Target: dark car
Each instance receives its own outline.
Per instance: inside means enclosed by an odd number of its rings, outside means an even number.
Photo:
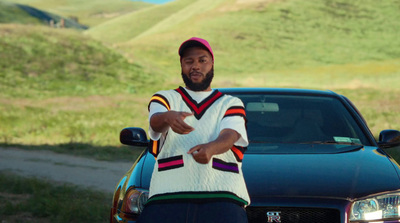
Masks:
[[[248,122],[247,127],[250,144],[243,160],[243,171],[252,203],[246,208],[249,222],[275,223],[312,223],[377,222],[399,222],[400,196],[400,166],[396,161],[400,156],[400,132],[395,130],[385,130],[380,133],[379,143],[376,141],[360,113],[348,99],[331,91],[324,91],[293,89],[273,89],[259,88],[233,89],[219,89],[221,92],[239,97],[245,105]],[[135,222],[148,198],[148,191],[155,158],[145,149],[129,171],[124,175],[116,188],[111,209],[111,222]],[[139,128],[126,128],[121,131],[120,138],[122,143],[140,148],[146,148],[148,141],[145,131]]]

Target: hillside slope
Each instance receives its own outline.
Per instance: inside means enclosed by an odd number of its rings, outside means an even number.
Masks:
[[[130,40],[147,31],[165,19],[167,19],[176,12],[181,10],[187,6],[193,3],[193,0],[176,0],[166,4],[157,5],[138,11],[127,14],[123,16],[118,17],[114,19],[94,27],[85,33],[96,39],[109,43],[115,43],[124,42]]]
[[[216,68],[220,74],[231,78],[251,74],[260,74],[272,70],[293,69],[301,67],[308,67],[363,63],[369,61],[385,61],[400,58],[400,42],[398,38],[400,34],[400,26],[398,0],[388,0],[384,2],[369,0],[346,1],[342,0],[312,0],[308,1],[296,0],[282,1],[261,0],[246,4],[242,1],[230,0],[220,1],[214,7],[203,11],[196,7],[190,7],[205,1],[195,1],[171,12],[155,23],[145,23],[158,15],[152,12],[156,7],[141,11],[142,16],[139,20],[136,16],[140,13],[127,15],[111,21],[108,28],[101,26],[87,32],[91,35],[104,38],[106,42],[119,43],[119,49],[134,60],[163,69],[167,77],[177,72],[176,51],[181,41],[193,36],[199,36],[208,39],[215,50],[216,58]],[[182,0],[178,0],[176,4],[186,2]],[[173,20],[183,16],[184,20]],[[133,21],[145,21],[141,23]]]
[[[0,1],[0,23],[11,23],[32,24],[42,24],[42,21],[39,19],[31,16],[24,10],[19,7],[15,4],[2,1]]]
[[[171,29],[176,29],[176,27],[188,20],[189,20],[198,15],[203,15],[211,11],[222,3],[227,1],[225,0],[197,0],[199,1],[194,1],[189,5],[171,14],[163,20],[155,24],[151,27],[134,38],[132,39],[141,38],[150,35],[167,31]]]
[[[119,0],[84,0],[86,1],[78,0],[34,0],[36,1],[28,0],[8,0],[6,1],[27,5],[56,14],[60,15],[66,18],[72,18],[76,19],[80,23],[85,25],[91,27],[122,15],[154,5],[152,4],[139,1]]]
[[[0,25],[0,142],[39,145],[65,143],[73,148],[83,145],[118,145],[118,131],[128,126],[148,127],[147,108],[149,98],[157,90],[173,87],[182,84],[177,49],[182,41],[194,35],[208,39],[215,52],[215,77],[212,87],[292,87],[322,89],[329,89],[345,95],[353,101],[361,111],[375,134],[384,129],[399,129],[400,91],[398,84],[400,80],[400,26],[398,0],[375,1],[371,0],[253,0],[217,0],[214,5],[205,5],[209,0],[178,0],[174,3],[151,7],[118,18],[95,28],[98,41],[73,30],[58,30],[40,26]],[[116,49],[106,47],[100,41],[104,39],[108,46],[115,42]]]
[[[0,94],[4,97],[46,97],[67,95],[71,96],[98,95],[118,93],[131,93],[137,91],[139,86],[151,80],[139,65],[130,63],[123,57],[111,49],[107,48],[100,43],[84,36],[80,33],[72,30],[51,29],[46,27],[6,24],[0,26],[0,72]]]
[[[79,29],[87,29],[87,27],[78,23],[78,22],[72,19],[63,17],[58,15],[29,6],[28,5],[16,4],[3,1],[0,1],[0,23],[12,23],[23,24],[40,25],[44,25],[48,26],[52,23],[54,27],[72,28]],[[61,20],[63,20],[63,24],[61,26]]]

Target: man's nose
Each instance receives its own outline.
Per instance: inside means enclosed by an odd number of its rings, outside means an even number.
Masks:
[[[200,69],[199,62],[193,62],[191,69],[194,70],[199,70]]]

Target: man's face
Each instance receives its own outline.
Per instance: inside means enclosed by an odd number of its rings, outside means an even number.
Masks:
[[[181,59],[181,63],[182,75],[184,81],[186,85],[190,90],[197,91],[202,91],[211,90],[210,84],[212,80],[213,76],[213,60],[211,54],[206,50],[202,48],[198,47],[193,47],[187,49],[184,53]]]

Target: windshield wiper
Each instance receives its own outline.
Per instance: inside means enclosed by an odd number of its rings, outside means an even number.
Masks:
[[[249,143],[272,143],[267,141],[253,140],[249,140]]]
[[[299,143],[303,144],[330,144],[347,145],[354,145],[363,146],[362,144],[351,142],[339,142],[331,140],[326,140],[328,141],[318,141],[302,142]]]

